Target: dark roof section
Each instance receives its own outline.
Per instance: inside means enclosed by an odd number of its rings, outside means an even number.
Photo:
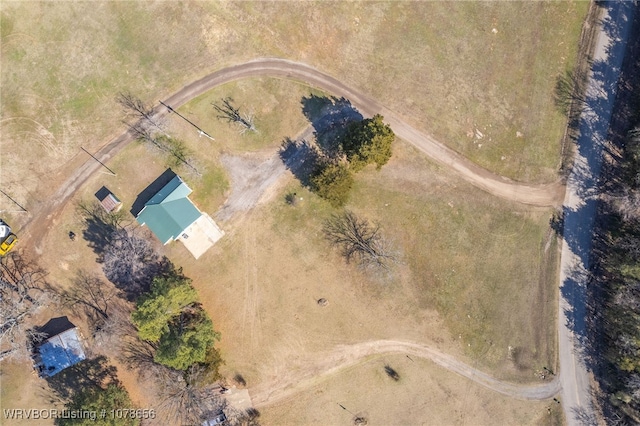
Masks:
[[[176,173],[169,168],[141,192],[136,199],[130,211],[133,216],[137,217],[138,215],[149,201],[163,188],[176,177]]]
[[[46,324],[41,327],[36,328],[38,331],[43,333],[46,335],[45,340],[51,337],[64,332],[65,331],[77,327],[72,323],[70,322],[67,316],[63,316],[61,317],[53,318],[49,320]]]

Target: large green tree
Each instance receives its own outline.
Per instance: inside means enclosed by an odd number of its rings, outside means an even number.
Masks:
[[[343,137],[341,141],[341,146],[349,161],[351,169],[356,172],[364,168],[366,165],[375,163],[378,169],[379,169],[388,162],[392,154],[392,144],[395,138],[395,135],[391,128],[383,122],[383,116],[377,113],[374,117],[357,122],[352,123]]]
[[[168,329],[160,338],[154,361],[178,370],[186,370],[195,363],[204,363],[207,357],[207,352],[219,338],[219,333],[215,332],[211,321],[201,307],[197,306],[186,310],[179,315],[169,324]]]
[[[152,285],[150,293],[142,298],[138,303],[136,309],[132,314],[132,322],[137,327],[139,337],[144,340],[157,343],[163,335],[169,331],[169,323],[187,307],[197,303],[197,291],[192,287],[190,279],[179,275],[174,275],[169,277],[159,277],[154,279]]]
[[[338,163],[330,163],[319,166],[311,178],[311,189],[321,197],[327,200],[335,207],[339,207],[344,205],[348,199],[351,188],[353,184],[353,178],[348,168],[344,164]]]
[[[135,426],[140,424],[140,420],[132,418],[122,418],[127,416],[116,415],[112,414],[112,410],[119,410],[135,408],[126,390],[118,384],[112,383],[105,388],[95,387],[91,387],[78,392],[73,399],[64,407],[71,412],[76,412],[96,413],[96,419],[86,418],[60,418],[56,419],[55,424],[61,426],[93,426],[97,425],[122,426]]]

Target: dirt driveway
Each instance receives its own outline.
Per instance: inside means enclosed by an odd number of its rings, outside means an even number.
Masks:
[[[410,126],[396,114],[365,95],[343,84],[334,78],[308,65],[283,59],[263,58],[219,70],[184,87],[167,99],[165,103],[176,108],[197,96],[219,85],[244,78],[268,76],[302,81],[336,95],[349,99],[353,105],[366,115],[382,113],[397,135],[415,146],[433,159],[459,172],[462,177],[474,185],[494,195],[526,204],[545,206],[555,206],[561,203],[564,193],[564,186],[560,181],[545,185],[525,185],[492,173],[473,163],[428,135]],[[41,243],[53,221],[55,222],[62,208],[80,186],[95,172],[102,166],[94,160],[88,160],[81,167],[77,168],[58,190],[47,202],[42,203],[19,231],[25,245],[32,245],[36,253],[42,253]],[[94,156],[105,163],[115,156],[121,149],[134,139],[132,133],[126,132],[110,142]],[[158,106],[155,111],[156,116],[161,117],[169,113],[165,106]]]

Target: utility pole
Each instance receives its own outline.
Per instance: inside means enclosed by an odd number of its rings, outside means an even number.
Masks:
[[[212,140],[216,140],[215,139],[191,121],[176,111],[170,106],[162,101],[158,101],[168,109],[170,113],[174,113],[190,124],[198,130],[199,136],[204,136]]]
[[[83,147],[81,147],[82,150],[89,155],[100,164],[105,168],[114,176],[116,176],[116,173],[109,168],[97,158]]]

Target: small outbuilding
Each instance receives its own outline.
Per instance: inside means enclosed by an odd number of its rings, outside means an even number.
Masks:
[[[37,348],[35,359],[35,366],[41,376],[48,377],[54,376],[61,371],[82,361],[86,358],[78,329],[75,325],[70,322],[66,316],[52,319],[40,329],[47,337]]]
[[[95,195],[98,200],[107,213],[118,212],[122,208],[122,204],[120,200],[107,188],[104,185]]]

